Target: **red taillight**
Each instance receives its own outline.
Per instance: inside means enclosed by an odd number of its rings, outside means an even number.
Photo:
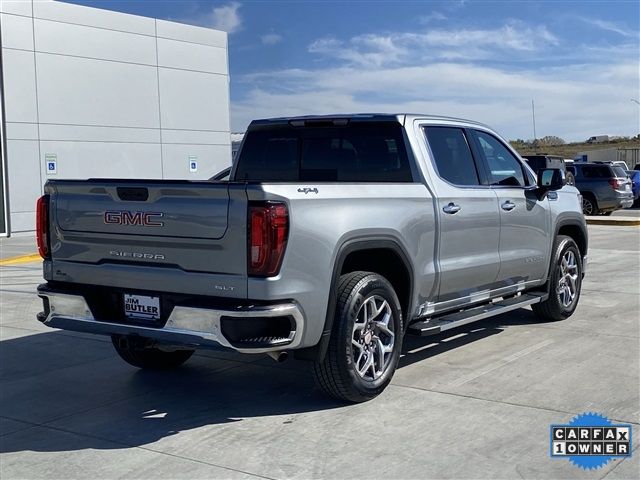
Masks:
[[[37,200],[36,211],[36,240],[39,254],[44,260],[50,257],[49,235],[49,195],[43,195]]]
[[[248,263],[248,274],[255,276],[273,276],[277,275],[281,265],[286,245],[288,234],[288,211],[285,203],[265,202],[263,203],[252,203],[249,207]]]
[[[617,178],[613,178],[609,180],[610,185],[615,189],[619,189],[623,184],[623,183],[624,182]]]

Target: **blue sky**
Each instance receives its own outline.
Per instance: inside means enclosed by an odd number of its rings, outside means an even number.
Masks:
[[[369,1],[349,2],[327,1],[175,1],[71,0],[79,4],[222,29],[229,32],[232,130],[241,132],[252,118],[298,114],[313,114],[360,111],[394,112],[405,111],[466,117],[490,124],[510,139],[532,138],[531,99],[535,100],[538,137],[555,134],[571,142],[599,134],[634,135],[640,133],[640,107],[630,99],[640,97],[640,5],[639,1],[499,2],[477,1]]]

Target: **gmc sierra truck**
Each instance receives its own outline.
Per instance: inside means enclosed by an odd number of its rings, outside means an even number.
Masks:
[[[425,115],[358,115],[284,118],[252,121],[227,181],[141,180],[96,179],[48,181],[37,206],[37,238],[46,282],[37,289],[45,307],[37,319],[51,327],[111,336],[116,352],[127,362],[139,368],[162,369],[180,366],[199,348],[225,348],[248,354],[267,353],[279,361],[291,354],[310,361],[319,387],[334,398],[358,402],[374,398],[389,384],[399,361],[404,334],[431,335],[529,305],[541,321],[556,321],[569,317],[577,307],[587,256],[587,231],[579,191],[565,183],[562,170],[542,168],[536,176],[510,145],[487,126],[472,121]]]

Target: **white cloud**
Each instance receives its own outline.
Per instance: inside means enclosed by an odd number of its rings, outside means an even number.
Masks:
[[[434,22],[446,20],[448,17],[442,13],[438,11],[433,11],[433,12],[427,15],[421,16],[419,19],[420,23],[424,24],[428,24]]]
[[[533,70],[516,72],[467,64],[439,63],[423,66],[376,69],[362,69],[351,67],[339,67],[322,70],[288,70],[254,75],[246,80],[256,85],[246,97],[233,103],[234,130],[243,130],[251,119],[287,115],[320,114],[358,112],[419,112],[471,118],[492,125],[509,138],[531,138],[531,99],[535,99],[539,136],[557,135],[569,140],[580,140],[600,130],[616,134],[635,135],[640,129],[636,105],[628,101],[629,93],[637,91],[638,79],[637,64],[630,62],[600,66],[596,69],[591,65],[570,66],[542,71]]]
[[[615,33],[628,38],[634,37],[638,38],[639,34],[638,32],[635,32],[625,26],[617,24],[613,22],[599,19],[594,19],[583,17],[579,17],[581,21],[594,26],[603,30]]]
[[[281,70],[254,73],[238,78],[249,90],[242,98],[233,99],[232,112],[234,130],[243,130],[251,119],[287,115],[343,113],[352,112],[418,112],[471,118],[492,125],[508,138],[531,138],[531,100],[535,99],[538,136],[557,135],[568,140],[581,140],[600,131],[623,135],[636,135],[640,129],[637,106],[630,101],[640,85],[637,58],[638,42],[607,46],[564,44],[544,26],[531,26],[519,22],[511,21],[501,27],[489,30],[475,29],[432,30],[428,32],[413,32],[359,35],[344,40],[332,37],[317,40],[308,47],[309,52],[329,59],[325,67]],[[556,67],[550,67],[549,58],[554,58]]]
[[[261,35],[260,39],[263,45],[274,45],[280,43],[283,39],[284,38],[280,35],[275,33],[267,33],[269,34]]]
[[[239,12],[241,4],[237,2],[231,2],[227,4],[215,7],[203,14],[195,14],[187,18],[178,19],[178,21],[212,28],[224,31],[231,34],[241,29],[242,23],[242,18]]]
[[[505,53],[532,54],[550,46],[558,45],[559,40],[543,25],[534,27],[512,20],[499,28],[493,29],[433,29],[426,32],[410,33],[365,34],[352,37],[345,42],[331,37],[316,40],[309,45],[308,51],[348,62],[353,65],[376,67],[392,64],[405,64],[429,58],[444,59],[471,59],[475,60],[504,57]]]

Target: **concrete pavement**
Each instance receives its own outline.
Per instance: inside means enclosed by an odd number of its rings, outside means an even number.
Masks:
[[[304,362],[277,364],[270,359],[222,352],[199,352],[181,369],[165,373],[141,372],[119,360],[106,338],[48,329],[34,319],[41,306],[33,291],[41,279],[39,263],[0,267],[0,476],[4,478],[365,478],[637,478],[640,411],[640,324],[640,228],[591,226],[588,270],[579,307],[571,319],[554,323],[538,323],[528,308],[432,337],[406,339],[401,364],[390,387],[378,398],[363,405],[345,405],[324,398],[314,387]],[[549,458],[549,424],[569,422],[574,415],[587,411],[597,411],[616,421],[634,424],[634,457],[615,461],[598,470],[584,471],[563,460]]]
[[[7,238],[0,238],[0,261],[20,256],[32,254],[37,252],[35,233],[31,231],[31,233],[18,235]]]

